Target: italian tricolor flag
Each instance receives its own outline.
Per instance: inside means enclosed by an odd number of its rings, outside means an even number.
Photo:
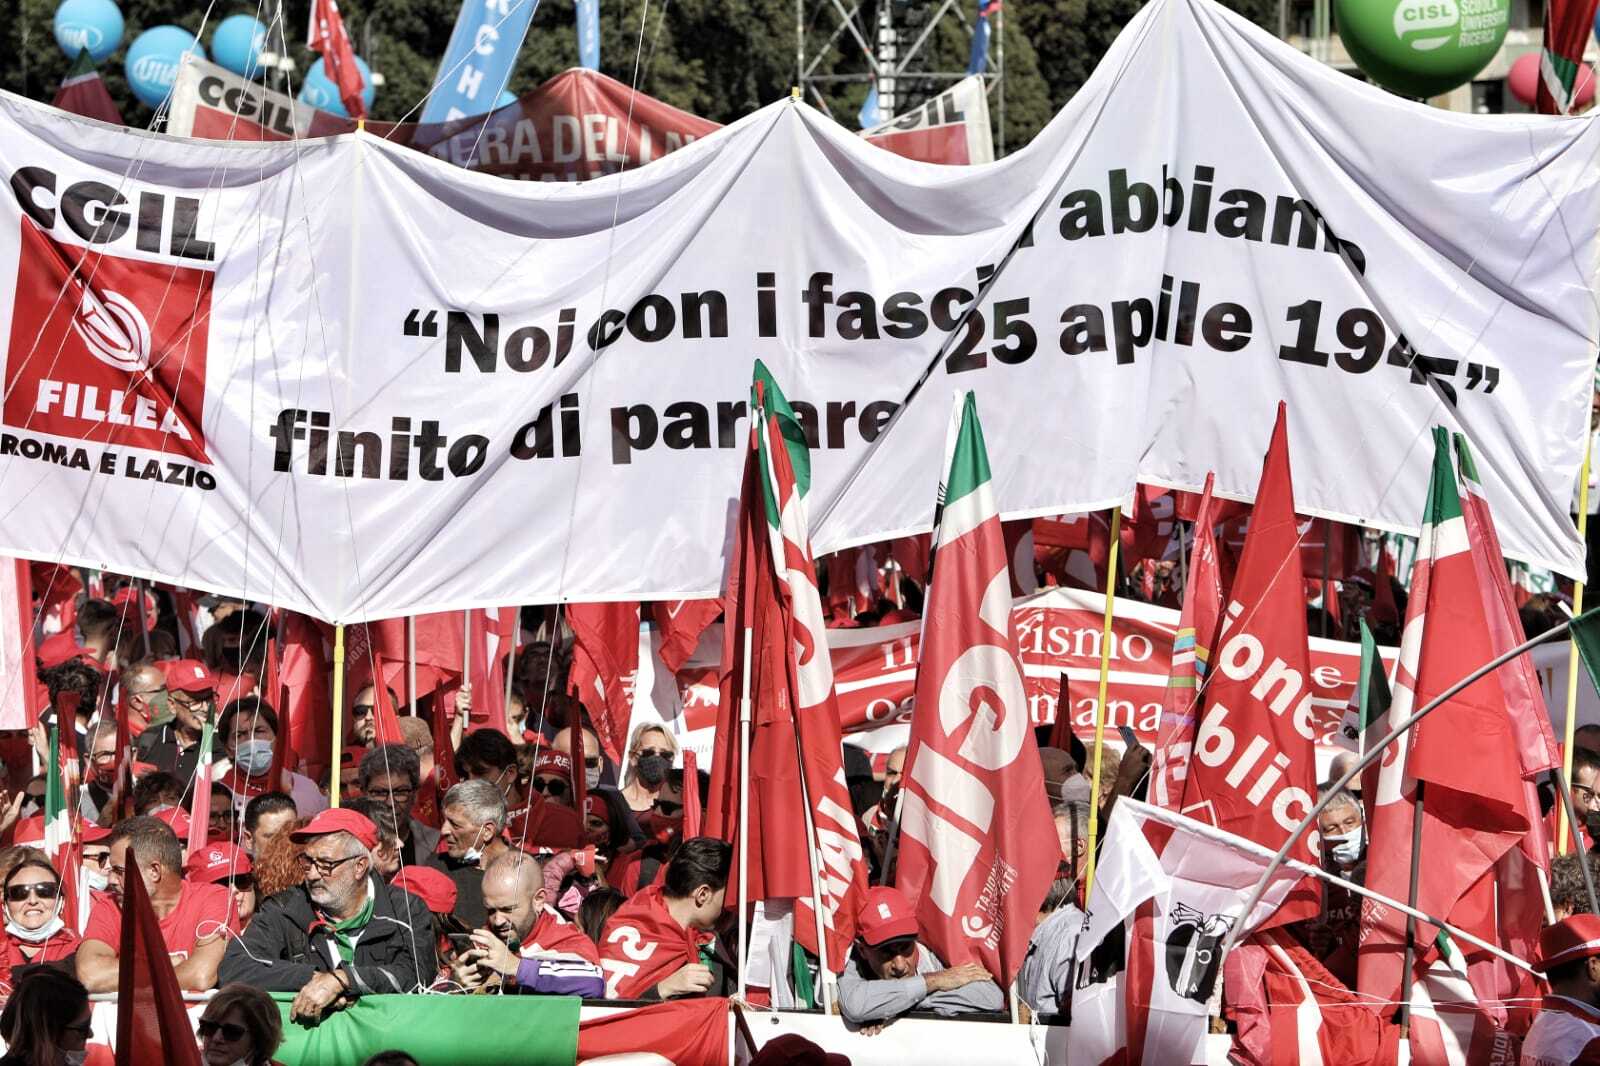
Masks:
[[[68,927],[78,930],[78,872],[81,860],[79,856],[73,823],[74,813],[68,801],[62,764],[59,725],[52,725],[50,731],[50,746],[44,802],[45,851],[60,875],[63,901],[61,914]]]

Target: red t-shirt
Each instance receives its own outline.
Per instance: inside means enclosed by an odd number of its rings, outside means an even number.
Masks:
[[[224,929],[236,934],[240,931],[230,892],[222,885],[193,883],[184,881],[177,906],[158,923],[172,962],[180,963],[188,958],[198,941],[214,938]],[[118,952],[121,940],[121,910],[108,893],[94,892],[92,906],[83,936],[83,941],[98,940]]]

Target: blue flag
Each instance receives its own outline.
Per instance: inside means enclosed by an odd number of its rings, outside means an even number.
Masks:
[[[1001,0],[979,0],[967,71],[968,75],[983,74],[988,68],[990,32],[989,16],[997,12],[1001,6]]]
[[[600,37],[598,15],[599,0],[576,0],[576,26],[580,67],[598,71],[600,62]]]
[[[422,115],[423,123],[439,123],[492,111],[505,87],[539,0],[465,0]]]
[[[879,102],[878,88],[874,84],[870,89],[858,115],[858,121],[861,129],[869,129],[880,124],[885,120]]]

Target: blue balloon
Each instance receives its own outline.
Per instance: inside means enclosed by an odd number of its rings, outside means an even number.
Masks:
[[[298,100],[312,107],[342,117],[350,117],[341,99],[337,86],[328,75],[323,60],[319,57],[313,60],[307,71]],[[362,76],[363,86],[361,95],[364,104],[369,111],[376,95],[369,66],[359,57],[355,57],[355,63]]]
[[[257,64],[267,36],[267,27],[250,15],[236,14],[222,20],[213,34],[210,50],[214,61],[229,71],[247,78],[253,78],[257,72]]]
[[[192,53],[204,59],[206,53],[193,35],[179,26],[163,25],[146,30],[132,42],[125,57],[124,66],[129,86],[140,101],[153,108],[158,107],[170,94],[184,53]]]
[[[96,64],[102,62],[120,47],[124,32],[124,20],[121,12],[114,0],[63,0],[53,16],[53,31],[58,44],[70,58],[76,59],[80,51],[87,51]]]

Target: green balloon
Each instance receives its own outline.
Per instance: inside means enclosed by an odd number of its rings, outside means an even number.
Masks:
[[[1503,43],[1509,23],[1509,0],[1334,0],[1340,37],[1359,68],[1374,82],[1402,96],[1425,98],[1445,93],[1469,81],[1493,59]]]

